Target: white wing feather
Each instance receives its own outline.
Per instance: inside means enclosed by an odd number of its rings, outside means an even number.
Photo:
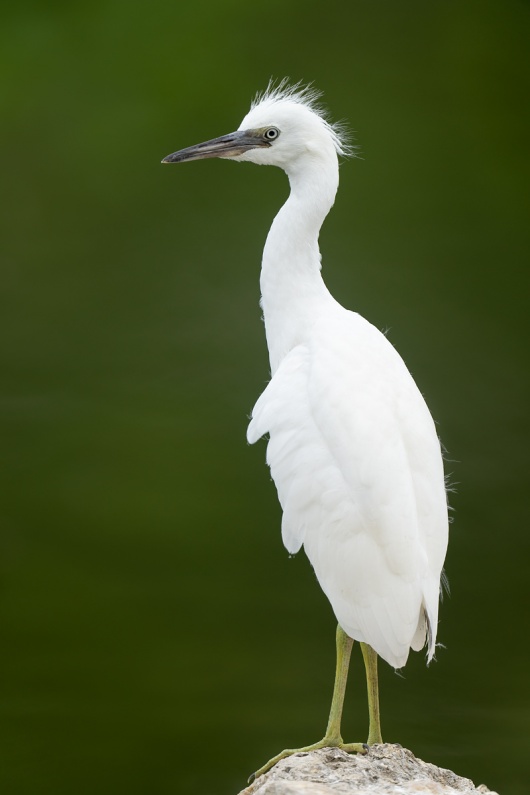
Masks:
[[[360,316],[334,305],[333,311],[322,314],[304,343],[293,348],[285,357],[256,404],[248,430],[250,444],[268,432],[267,458],[283,510],[282,535],[286,548],[294,554],[303,545],[342,628],[355,640],[367,642],[396,669],[405,665],[410,648],[419,650],[428,639],[428,659],[434,655],[438,610],[440,576],[447,544],[447,509],[440,447],[431,414],[400,356],[381,333]]]

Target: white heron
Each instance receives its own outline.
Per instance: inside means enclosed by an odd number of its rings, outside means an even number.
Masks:
[[[358,314],[344,308],[332,296],[322,280],[318,236],[322,224],[334,202],[339,182],[338,155],[346,154],[341,128],[329,122],[318,103],[320,94],[309,87],[289,86],[285,81],[258,96],[236,132],[178,151],[161,162],[174,163],[214,157],[278,166],[288,174],[291,194],[274,219],[264,247],[260,283],[267,342],[270,356],[271,379],[255,405],[247,434],[250,444],[268,434],[267,459],[283,510],[282,539],[290,554],[304,548],[337,618],[337,667],[330,715],[324,739],[305,748],[284,750],[256,772],[259,776],[286,755],[334,745],[351,752],[366,752],[370,745],[382,742],[379,714],[377,655],[397,669],[405,665],[411,648],[417,651],[427,645],[427,660],[432,660],[435,651],[441,578],[448,538],[448,518],[442,455],[435,425],[424,400],[404,362],[384,334]],[[365,664],[368,691],[369,729],[367,743],[343,743],[340,726],[351,648],[359,640]]]

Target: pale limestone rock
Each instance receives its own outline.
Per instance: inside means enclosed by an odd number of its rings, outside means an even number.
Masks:
[[[496,795],[484,785],[476,787],[471,780],[459,777],[454,773],[418,759],[408,750],[398,745],[382,744],[373,746],[367,755],[350,755],[337,748],[326,748],[308,753],[300,753],[282,760],[273,768],[240,793],[240,795],[487,795]]]

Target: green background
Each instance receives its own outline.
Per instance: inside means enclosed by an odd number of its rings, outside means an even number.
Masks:
[[[316,741],[324,732],[334,669],[334,618],[302,552],[291,560],[280,543],[280,509],[264,463],[265,445],[246,446],[246,418],[268,377],[268,361],[258,303],[259,262],[268,226],[288,191],[282,172],[215,160],[162,168],[160,159],[174,150],[234,130],[271,75],[316,82],[334,118],[349,120],[363,158],[343,163],[338,201],[320,236],[326,282],[337,298],[384,329],[406,360],[437,419],[457,489],[447,568],[452,594],[442,605],[437,661],[426,669],[423,654],[412,655],[402,677],[381,664],[383,735],[429,760],[509,795],[526,794],[529,729],[527,372],[528,260],[529,5],[515,0],[420,2],[210,2],[95,0],[88,2],[10,3],[0,12],[1,310],[2,453],[0,786],[5,795],[232,794],[242,788],[248,774],[281,748]],[[346,708],[346,739],[364,740],[367,722],[361,657],[355,648]]]

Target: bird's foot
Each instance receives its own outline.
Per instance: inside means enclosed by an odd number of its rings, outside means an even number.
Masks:
[[[366,754],[369,750],[368,744],[364,743],[344,743],[341,737],[326,736],[320,741],[314,744],[304,747],[296,749],[286,749],[281,752],[272,758],[263,766],[250,776],[248,782],[250,784],[257,778],[269,770],[281,760],[289,756],[300,753],[304,753],[327,747],[337,747],[349,753],[355,753]]]

